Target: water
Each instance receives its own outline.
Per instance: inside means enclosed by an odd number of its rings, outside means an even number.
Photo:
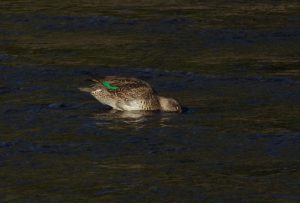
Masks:
[[[299,18],[299,3],[295,1],[270,1],[245,3],[240,1],[227,3],[214,1],[196,3],[145,1],[141,4],[133,1],[120,2],[104,1],[100,4],[92,1],[75,3],[66,2],[2,1],[0,5],[0,152],[0,202],[242,202],[300,202],[300,127],[299,43],[300,39]],[[78,87],[87,85],[90,75],[97,77],[108,75],[134,76],[146,80],[162,95],[176,97],[187,109],[183,114],[114,112],[99,103],[90,96],[79,91]]]

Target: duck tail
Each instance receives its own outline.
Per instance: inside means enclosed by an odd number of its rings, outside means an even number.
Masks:
[[[78,89],[83,92],[88,92],[89,93],[93,91],[94,90],[90,87],[79,87]]]

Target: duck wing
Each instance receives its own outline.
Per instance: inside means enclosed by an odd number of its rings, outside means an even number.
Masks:
[[[142,99],[147,99],[154,97],[152,96],[157,94],[156,93],[154,89],[146,82],[142,80],[135,78],[124,77],[112,76],[107,76],[107,77],[94,81],[103,85],[109,93],[120,98],[124,98],[125,100]]]

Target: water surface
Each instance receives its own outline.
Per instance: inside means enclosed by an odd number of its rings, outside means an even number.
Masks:
[[[45,3],[29,1],[1,1],[0,6],[0,138],[0,202],[206,202],[296,202],[300,200],[300,133],[299,124],[300,120],[299,45],[300,38],[299,19],[299,3],[295,1],[270,1],[245,3],[241,1],[225,2],[210,1],[194,3],[149,1],[137,2],[104,1],[100,4],[93,1],[74,3],[53,1]],[[182,114],[115,112],[100,104],[90,96],[78,91],[78,87],[88,85],[87,79],[91,76],[98,77],[109,75],[134,76],[148,81],[160,94],[177,98],[188,110]]]

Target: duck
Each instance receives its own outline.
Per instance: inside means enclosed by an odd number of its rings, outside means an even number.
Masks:
[[[100,79],[90,79],[94,82],[91,86],[87,87],[80,87],[79,89],[80,91],[89,93],[97,100],[102,104],[107,105],[111,107],[115,110],[124,111],[150,111],[173,112],[182,113],[182,108],[180,104],[176,99],[162,96],[158,95],[156,91],[152,88],[150,84],[140,79],[132,77],[110,76],[105,77]]]

